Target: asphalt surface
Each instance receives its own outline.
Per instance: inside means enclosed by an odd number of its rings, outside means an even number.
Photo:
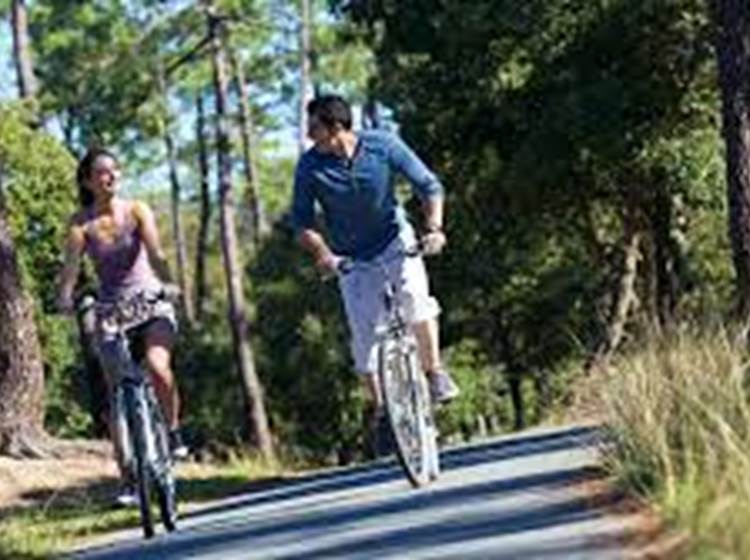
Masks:
[[[611,559],[624,557],[622,520],[595,504],[604,502],[584,493],[584,481],[590,480],[598,459],[599,432],[593,427],[576,426],[532,431],[442,451],[442,476],[428,488],[414,490],[407,482],[395,460],[384,460],[357,467],[321,472],[213,503],[180,519],[179,531],[144,541],[136,530],[113,544],[79,552],[75,559],[158,559],[167,558],[234,559],[403,558],[512,559]]]

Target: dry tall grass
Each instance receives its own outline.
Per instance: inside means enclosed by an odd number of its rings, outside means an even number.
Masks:
[[[607,424],[611,428],[614,442],[608,454],[609,465],[625,484],[651,499],[663,513],[691,536],[693,557],[750,559],[750,373],[747,348],[726,330],[716,329],[710,332],[682,333],[653,341],[641,350],[619,358],[596,384]]]

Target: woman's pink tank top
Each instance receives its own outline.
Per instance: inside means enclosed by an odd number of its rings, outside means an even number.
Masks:
[[[93,214],[93,207],[87,210],[87,225],[85,231],[85,251],[93,260],[99,283],[99,301],[113,301],[139,290],[158,290],[162,286],[149,261],[147,250],[140,235],[137,224],[132,214],[133,202],[123,200],[114,200],[113,217],[116,230],[114,240],[110,242],[101,241],[89,230]]]

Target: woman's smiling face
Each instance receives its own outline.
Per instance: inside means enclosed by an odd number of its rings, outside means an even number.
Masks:
[[[105,196],[111,197],[116,193],[119,186],[119,181],[121,173],[118,163],[111,157],[107,155],[101,155],[96,158],[91,169],[87,183],[88,187],[96,197]]]

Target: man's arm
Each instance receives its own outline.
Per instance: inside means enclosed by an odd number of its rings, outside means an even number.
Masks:
[[[312,255],[317,268],[324,272],[335,272],[341,258],[334,254],[320,233],[311,228],[305,228],[300,231],[297,238],[301,246]]]
[[[423,201],[422,205],[425,221],[425,230],[428,232],[442,231],[443,227],[443,219],[444,199],[442,195],[435,195],[427,198]]]
[[[443,231],[444,205],[443,186],[437,178],[408,146],[396,136],[393,136],[390,154],[390,160],[393,166],[407,178],[415,191],[422,201],[425,234],[421,240],[424,251],[428,254],[436,254],[441,252],[447,240]]]
[[[389,138],[390,145],[389,150],[389,160],[392,166],[403,175],[411,184],[415,192],[423,202],[427,203],[430,199],[443,196],[443,186],[437,178],[415,153],[397,136],[394,135]]]
[[[168,261],[161,245],[158,229],[155,218],[152,211],[148,205],[140,201],[136,201],[133,206],[133,214],[136,220],[139,230],[140,235],[148,252],[149,260],[160,280],[166,283],[173,283],[172,276]]]
[[[315,199],[309,179],[308,173],[305,168],[304,164],[300,161],[295,172],[292,206],[292,220],[298,242],[305,250],[311,254],[318,269],[325,273],[335,272],[340,259],[332,251],[321,234],[315,228]]]

